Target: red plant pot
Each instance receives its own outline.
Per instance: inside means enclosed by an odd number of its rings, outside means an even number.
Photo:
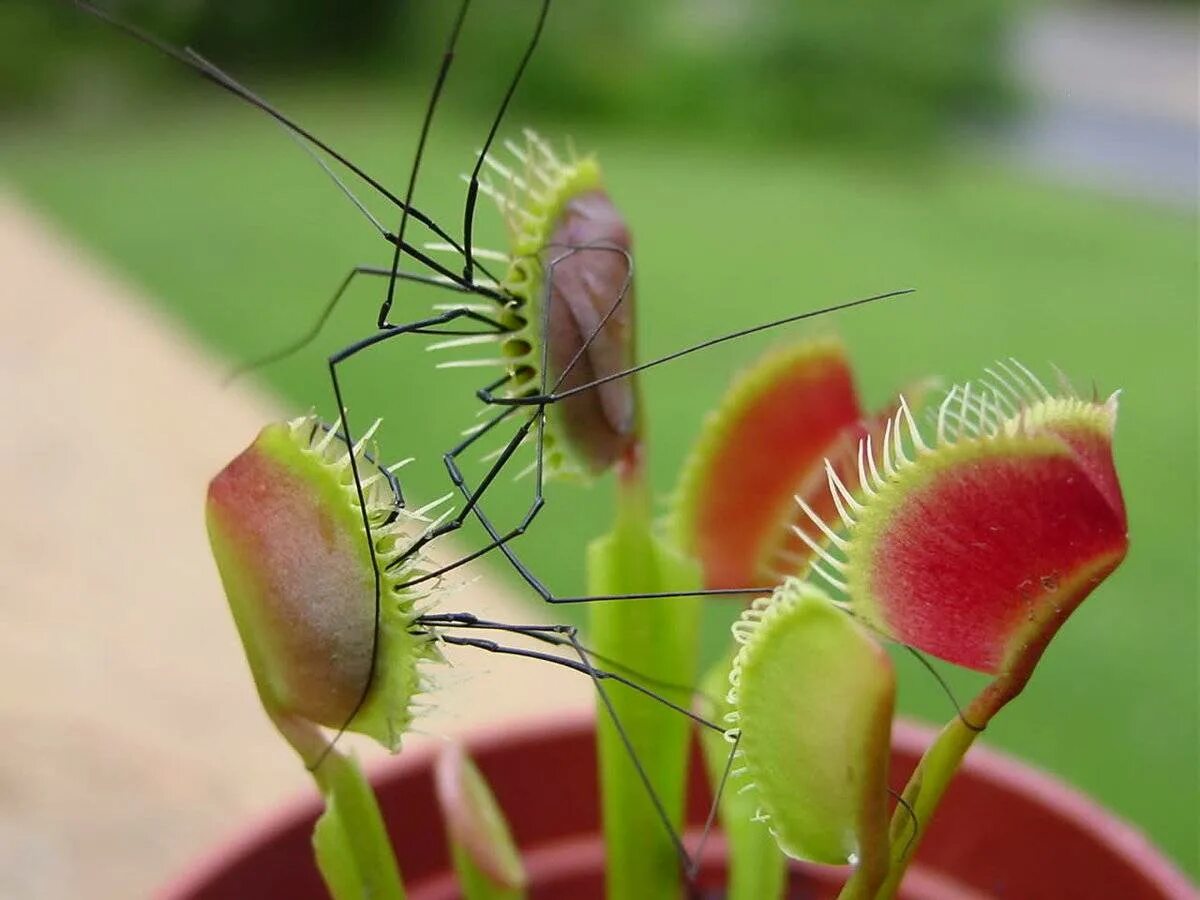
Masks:
[[[1187,880],[1137,832],[1071,789],[993,751],[973,749],[929,828],[900,893],[905,900],[960,900],[995,897],[1017,900],[1195,900],[1197,893]],[[591,717],[575,716],[550,722],[541,721],[483,734],[468,741],[469,749],[491,784],[522,849],[535,900],[587,900],[603,898],[603,844],[599,829],[594,740]],[[159,895],[163,900],[328,899],[313,861],[310,837],[321,802],[314,796],[304,798],[211,856]],[[452,900],[459,897],[433,792],[431,749],[403,755],[375,770],[373,778],[411,900]],[[795,865],[788,896],[816,900],[834,897],[846,871],[835,868]],[[902,722],[895,728],[892,758],[893,780],[906,779],[934,732]],[[705,847],[698,896],[719,898],[724,872],[724,843],[718,834]],[[694,848],[711,796],[697,755],[689,797],[690,846]]]

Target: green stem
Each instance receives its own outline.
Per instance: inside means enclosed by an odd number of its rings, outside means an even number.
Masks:
[[[451,849],[452,859],[459,882],[460,889],[464,900],[523,900],[527,896],[525,889],[505,886],[496,882],[481,870],[464,847],[459,844],[452,844]]]
[[[913,835],[914,822],[911,814],[902,806],[898,806],[891,828],[892,853],[887,876],[876,896],[881,900],[894,896],[923,834],[923,828],[931,819],[945,791],[979,732],[966,726],[961,719],[955,718],[948,723],[925,753],[905,788],[902,796],[909,805],[921,830]],[[851,884],[858,879],[852,877]],[[854,894],[843,894],[848,898]]]
[[[314,827],[313,843],[319,869],[334,900],[357,900],[368,897],[378,900],[404,900],[405,894],[399,871],[374,792],[355,759],[332,749],[313,775],[325,798],[326,809]]]
[[[315,826],[312,839],[318,867],[333,900],[360,900],[367,897],[377,900],[406,900],[399,869],[374,792],[355,759],[329,747],[318,729],[308,721],[274,711],[269,705],[267,710],[277,728],[311,769],[327,806]]]
[[[1031,654],[1029,660],[1000,676],[981,692],[961,714],[947,723],[923,756],[910,778],[902,794],[905,804],[897,804],[890,826],[891,856],[886,879],[875,895],[875,900],[891,900],[895,897],[905,873],[945,792],[974,741],[998,711],[1020,693],[1027,682],[1038,654]],[[860,873],[856,871],[839,896],[839,900],[863,897]],[[914,834],[913,827],[920,829]]]
[[[680,866],[676,849],[640,778],[604,704],[599,704],[597,730],[603,817],[607,856],[607,895],[614,900],[636,897],[640,900],[677,900],[680,893]],[[696,676],[700,606],[695,598],[599,602],[591,605],[589,639],[596,652],[629,663],[649,679],[682,685],[693,684]],[[638,466],[626,469],[619,483],[617,515],[613,531],[590,545],[588,555],[589,592],[597,594],[656,592],[699,588],[699,575],[694,566],[671,551],[653,532],[650,499]],[[607,695],[677,835],[681,832],[691,728],[687,718],[631,691],[618,687],[606,687]],[[690,705],[688,691],[659,691],[678,704]]]

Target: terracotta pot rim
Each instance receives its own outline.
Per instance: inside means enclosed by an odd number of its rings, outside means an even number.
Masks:
[[[314,787],[287,799],[276,808],[232,832],[200,857],[193,861],[155,895],[162,900],[190,896],[211,880],[215,874],[232,867],[234,861],[251,855],[285,835],[297,822],[319,815],[321,807],[318,793]],[[544,736],[568,733],[590,726],[595,717],[590,710],[581,709],[552,716],[531,717],[479,728],[461,737],[474,754],[508,743],[514,735],[533,733]],[[368,776],[373,784],[432,766],[439,750],[437,743],[432,742],[416,748],[406,749],[395,756],[369,762],[366,766]]]
[[[1187,876],[1137,829],[1075,789],[1033,766],[987,747],[977,746],[970,751],[962,770],[1003,790],[1023,796],[1032,796],[1108,848],[1114,856],[1127,860],[1157,886],[1163,896],[1177,900],[1194,900],[1198,896]],[[292,798],[264,817],[230,836],[192,864],[156,895],[162,899],[188,896],[236,861],[277,840],[302,820],[319,813],[319,801],[315,790]],[[490,726],[464,736],[473,753],[482,756],[513,741],[516,736],[547,738],[591,728],[594,717],[591,710],[581,710]],[[437,744],[427,744],[396,757],[371,763],[367,768],[372,782],[390,781],[432,765],[438,751]],[[893,728],[893,746],[920,753],[933,740],[937,730],[910,720],[898,719]]]
[[[986,746],[976,745],[970,751],[961,769],[1015,794],[1036,797],[1079,830],[1093,836],[1115,856],[1128,860],[1147,876],[1165,896],[1182,900],[1196,900],[1196,891],[1189,879],[1140,830],[1080,791],[1032,764]],[[898,719],[893,726],[893,745],[923,751],[938,733],[937,729],[905,719]]]

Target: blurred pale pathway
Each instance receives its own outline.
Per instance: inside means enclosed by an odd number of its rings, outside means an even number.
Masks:
[[[1014,41],[1014,65],[1033,103],[1004,142],[1028,166],[1062,181],[1101,188],[1108,192],[1194,209],[1200,187],[1200,64],[1197,43],[1200,14],[1191,4],[1090,3],[1033,4],[1024,11]]]
[[[146,896],[181,866],[288,795],[308,788],[308,777],[268,724],[259,707],[208,551],[202,522],[206,481],[280,410],[245,383],[222,388],[222,366],[182,337],[132,292],[46,228],[12,198],[0,193],[0,255],[7,295],[0,304],[0,383],[4,384],[3,435],[0,439],[0,485],[5,501],[0,541],[0,845],[0,898],[134,898]],[[448,734],[513,717],[590,704],[590,687],[582,677],[533,662],[467,653],[434,674],[443,687],[432,700],[438,707],[418,724],[429,734]],[[553,610],[537,608],[480,580],[468,583],[447,602],[502,621],[553,621]]]

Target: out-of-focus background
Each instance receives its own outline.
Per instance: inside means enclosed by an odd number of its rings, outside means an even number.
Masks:
[[[894,288],[917,287],[915,297],[830,318],[809,329],[847,339],[869,404],[924,374],[966,379],[996,358],[1015,356],[1041,373],[1054,363],[1086,390],[1124,390],[1116,453],[1130,512],[1133,548],[1125,566],[1080,609],[1054,643],[1027,693],[989,729],[987,740],[1065,778],[1136,824],[1193,876],[1200,874],[1197,570],[1197,5],[1193,2],[1059,3],[1003,0],[672,2],[558,0],[501,135],[531,124],[554,143],[596,152],[637,240],[640,354],[646,358],[755,322]],[[318,340],[292,357],[222,390],[222,371],[304,334],[351,264],[388,264],[392,252],[321,171],[270,119],[66,4],[9,0],[0,7],[0,255],[5,312],[5,461],[31,506],[5,512],[10,565],[68,570],[80,544],[121,546],[122,529],[105,530],[102,505],[128,506],[139,489],[195,500],[157,504],[151,535],[119,572],[81,571],[75,589],[30,602],[16,578],[0,593],[0,607],[41,649],[3,692],[35,692],[4,707],[6,731],[19,735],[40,720],[51,737],[30,747],[66,772],[96,750],[85,736],[54,743],[55,700],[37,703],[39,684],[97,679],[144,638],[166,671],[204,672],[199,647],[171,617],[172,559],[204,556],[199,508],[206,469],[163,475],[129,461],[174,459],[229,418],[257,422],[247,409],[331,410],[324,357],[372,327],[382,284],[360,279]],[[192,45],[400,193],[453,9],[428,0],[327,3],[111,0],[107,8],[173,42]],[[479,0],[472,6],[418,180],[416,203],[459,234],[463,183],[537,16],[535,0]],[[448,489],[438,457],[473,420],[480,371],[436,371],[416,341],[370,354],[349,371],[348,403],[360,420],[382,414],[388,452],[420,460],[405,471],[414,494],[431,499]],[[739,365],[799,329],[728,344],[645,375],[654,480],[663,500],[704,414]],[[582,546],[607,527],[609,489],[553,485],[541,525],[519,541],[524,558],[558,593],[582,590]],[[0,755],[0,824],[24,857],[72,852],[26,826],[19,787],[31,753]],[[102,629],[137,616],[122,605],[122,575],[137,577],[140,558],[162,577],[156,628]],[[904,711],[939,721],[952,712],[929,676],[900,659]],[[157,405],[127,401],[146,385],[166,384],[175,341],[189,360],[191,383],[211,386],[202,404],[183,388]],[[71,496],[44,535],[27,522],[47,515],[36,482],[61,482],[70,471]],[[33,421],[69,442],[85,412],[92,443],[77,457],[38,447]],[[555,618],[497,562],[486,576],[533,617]],[[532,486],[524,480],[488,495],[497,519],[515,516]],[[423,315],[441,296],[405,286],[392,320]],[[145,354],[146,331],[123,326],[132,308],[168,338],[161,358]],[[498,216],[481,203],[480,244],[500,243]],[[167,775],[129,785],[125,795],[178,789]],[[708,646],[718,648],[731,609],[714,607]],[[100,533],[75,533],[71,517],[89,509]],[[90,395],[126,365],[122,393]],[[394,229],[395,214],[364,189],[361,194]],[[88,664],[89,640],[118,642]],[[283,752],[262,758],[263,771],[292,764]],[[73,310],[95,290],[86,328]],[[163,772],[171,767],[171,738],[160,735]],[[217,680],[246,684],[237,666]],[[170,679],[157,699],[170,715]],[[231,767],[241,734],[229,732]]]

